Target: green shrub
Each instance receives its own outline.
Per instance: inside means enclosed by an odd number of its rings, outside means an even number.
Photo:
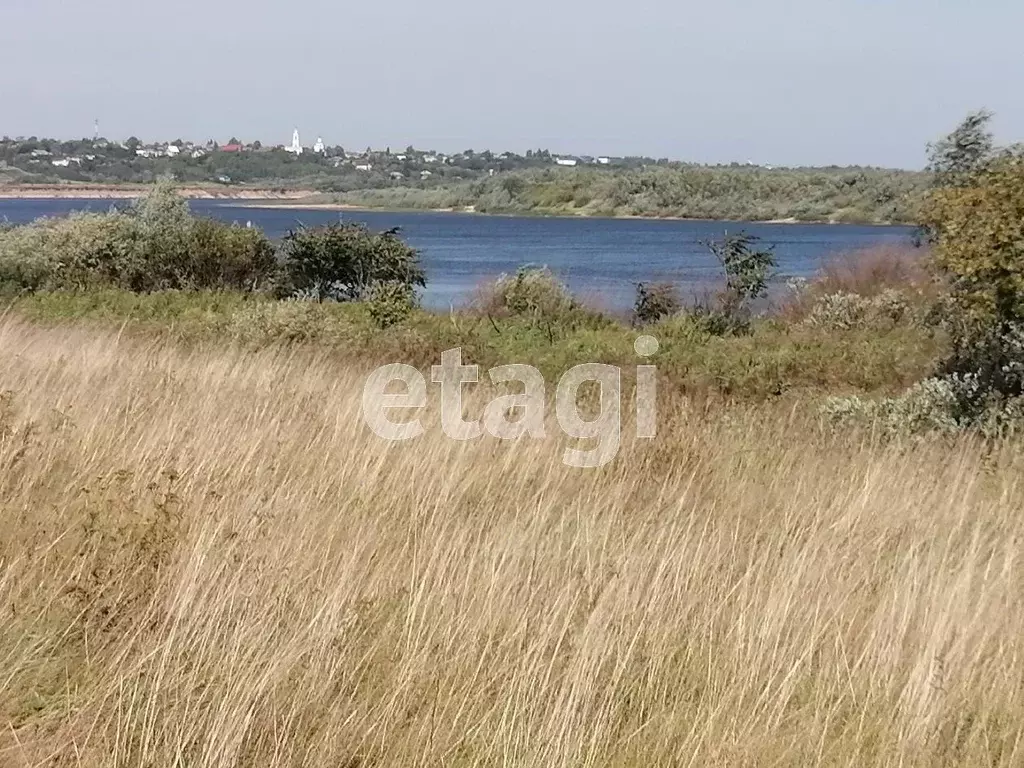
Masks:
[[[44,219],[0,232],[0,285],[19,291],[74,290],[103,286],[116,287],[140,293],[167,290],[252,290],[273,281],[277,269],[273,246],[259,229],[244,229],[212,220],[192,216],[186,203],[170,185],[162,184],[127,210],[100,214],[82,213],[63,218]]]
[[[959,403],[966,391],[973,391],[974,383],[969,379],[951,378],[947,379],[931,378],[918,383],[898,397],[870,400],[855,396],[829,398],[822,408],[822,413],[832,425],[845,427],[857,425],[871,428],[888,437],[935,432],[953,434],[962,430],[967,424],[959,410]]]
[[[514,276],[502,275],[494,284],[486,301],[486,308],[496,314],[506,314],[544,321],[552,321],[564,318],[568,314],[579,308],[579,304],[564,284],[546,267],[542,268],[528,265],[520,268]]]
[[[277,301],[253,301],[228,316],[224,334],[232,340],[245,343],[260,344],[278,341],[303,342],[324,340],[329,327],[329,319],[322,305],[315,302],[296,300]]]
[[[737,314],[747,310],[750,303],[764,296],[777,264],[772,248],[757,249],[758,237],[743,232],[732,235],[727,234],[720,240],[709,240],[704,243],[720,262],[725,272],[726,282],[726,289],[720,298],[723,310],[731,314]]]
[[[967,180],[960,179],[957,186],[940,188],[932,192],[924,211],[924,222],[932,234],[934,263],[949,280],[953,294],[965,311],[981,322],[1001,323],[1024,320],[1024,152],[1007,152],[991,160]]]
[[[394,326],[408,319],[418,305],[416,293],[410,285],[404,283],[391,281],[378,283],[371,289],[367,299],[367,308],[369,316],[379,328],[384,329]]]
[[[902,322],[910,313],[910,303],[900,291],[890,289],[874,297],[867,297],[850,293],[838,293],[821,296],[816,300],[804,322],[809,325],[830,330],[884,330]]]
[[[426,285],[425,274],[419,262],[419,253],[399,239],[397,229],[373,234],[362,224],[336,223],[320,227],[299,229],[288,233],[283,244],[284,293],[321,301],[328,299],[347,301],[367,298],[372,289],[384,282],[405,285],[410,291]]]
[[[1024,424],[1024,326],[1016,325],[1002,335],[989,330],[988,334],[956,338],[953,352],[943,364],[937,375],[921,382],[900,396],[876,401],[865,401],[858,398],[833,398],[825,406],[825,413],[835,424],[858,423],[876,425],[884,434],[905,434],[928,431],[952,432],[973,431],[990,438],[1020,432]]]
[[[634,307],[634,320],[637,325],[644,325],[655,323],[680,311],[682,306],[676,286],[672,283],[637,283],[637,295]]]

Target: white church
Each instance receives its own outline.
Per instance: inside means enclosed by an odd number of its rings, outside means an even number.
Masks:
[[[291,146],[285,147],[285,150],[298,156],[304,153],[304,149],[301,143],[300,134],[297,127],[293,133]],[[318,137],[313,147],[313,153],[324,154],[327,149],[321,137]]]

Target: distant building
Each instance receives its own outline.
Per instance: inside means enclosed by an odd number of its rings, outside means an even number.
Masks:
[[[324,154],[326,150],[326,147],[322,139],[323,138],[318,137],[313,147],[313,152],[320,154]]]
[[[239,153],[243,151],[244,147],[240,144],[229,144],[221,147],[219,151],[230,153]]]
[[[425,180],[433,175],[431,171],[427,170],[422,170],[420,173],[420,177]]]
[[[555,162],[557,165],[571,167],[576,166],[578,161],[576,159],[568,158],[556,158]]]
[[[360,164],[355,166],[356,170],[367,172],[372,171],[372,164],[367,163],[365,164]]]
[[[174,144],[170,144],[166,149],[166,155],[169,157],[177,157],[180,153],[180,148]]]
[[[597,159],[597,163],[599,164],[606,165],[610,164],[610,158],[606,157],[598,157]]]
[[[303,148],[301,144],[299,130],[296,128],[293,133],[292,143],[290,147],[285,147],[285,151],[295,154],[297,156],[303,154]]]
[[[398,171],[392,171],[390,174],[390,178],[393,180],[400,180],[405,178],[405,176],[402,172]]]

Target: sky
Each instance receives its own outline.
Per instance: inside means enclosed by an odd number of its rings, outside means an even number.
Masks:
[[[330,146],[515,151],[538,147],[565,154],[640,155],[710,163],[737,161],[779,165],[871,165],[912,168],[924,166],[926,143],[948,132],[970,111],[984,107],[996,113],[996,137],[1004,142],[1024,140],[1024,53],[1017,36],[1024,25],[1024,4],[1017,0],[522,0],[374,0],[368,3],[331,0],[176,0],[172,4],[118,0],[0,0],[0,136],[91,137],[95,118],[106,138],[253,140],[289,144],[294,126],[308,145],[320,134]]]

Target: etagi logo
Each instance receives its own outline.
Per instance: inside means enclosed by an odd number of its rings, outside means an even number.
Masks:
[[[525,386],[522,393],[499,396],[487,404],[481,419],[464,420],[463,384],[479,382],[479,366],[463,365],[461,347],[443,352],[440,366],[432,366],[431,381],[440,385],[441,425],[443,433],[452,439],[462,441],[477,439],[486,432],[500,440],[545,439],[546,384],[542,374],[532,366],[521,364],[498,366],[487,371],[492,384],[520,382]],[[572,367],[559,380],[555,398],[557,423],[567,436],[581,440],[597,440],[596,446],[589,450],[567,448],[562,459],[566,465],[582,468],[596,468],[611,462],[618,453],[621,441],[621,370],[616,366],[592,363]],[[392,363],[376,369],[365,382],[362,400],[363,419],[380,438],[392,441],[410,440],[421,436],[425,430],[419,419],[401,422],[390,421],[388,409],[421,409],[427,406],[427,388],[424,376],[413,366]],[[656,436],[656,365],[638,365],[636,371],[636,438],[651,439]],[[598,416],[588,420],[580,412],[578,401],[579,389],[588,382],[594,382],[600,387],[600,406]],[[653,357],[659,349],[659,342],[651,336],[640,336],[633,345],[641,358]],[[387,393],[388,386],[395,381],[404,382],[406,392],[399,394]],[[518,412],[522,417],[512,421],[509,416]]]

